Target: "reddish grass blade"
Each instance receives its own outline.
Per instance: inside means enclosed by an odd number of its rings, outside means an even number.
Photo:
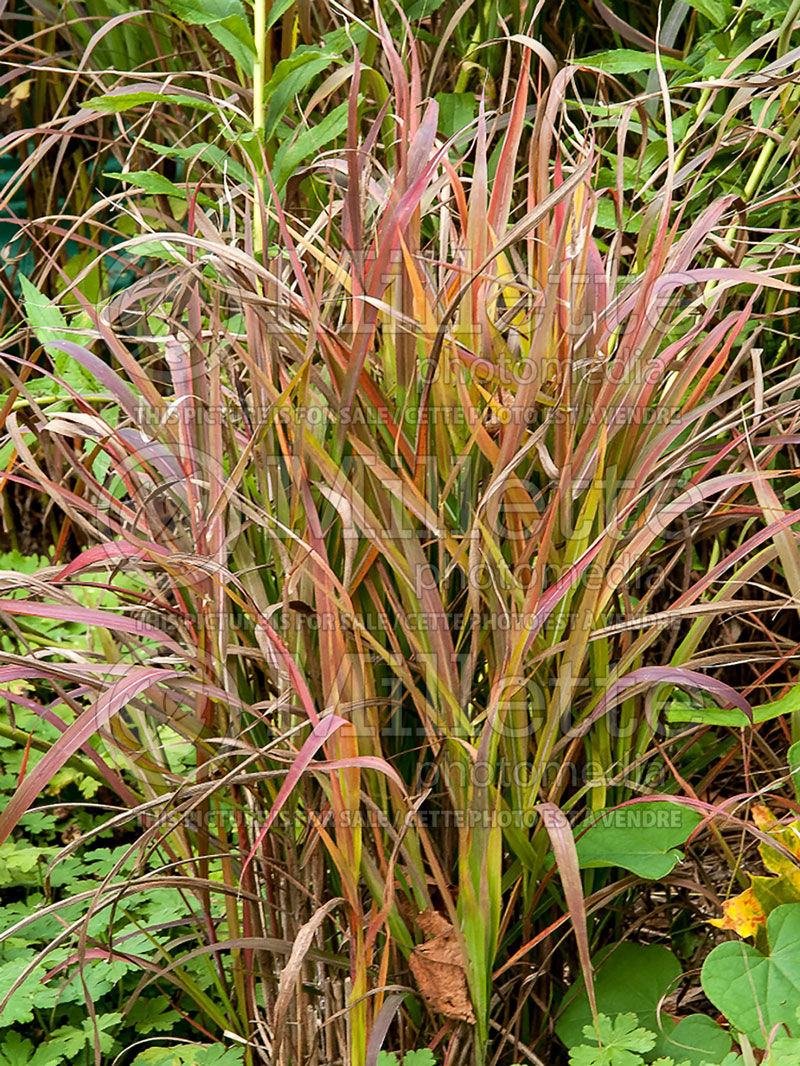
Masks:
[[[153,640],[169,647],[180,655],[184,653],[180,645],[160,630],[144,622],[98,609],[20,600],[0,600],[0,611],[9,614],[52,619],[65,622],[74,622],[91,627],[102,627],[114,632],[126,633]]]
[[[85,570],[100,567],[107,562],[125,559],[136,559],[165,558],[167,554],[163,548],[154,542],[144,542],[140,544],[133,544],[122,542],[109,542],[92,546],[84,551],[59,571],[56,580],[63,581]]]
[[[585,906],[580,871],[574,837],[568,819],[554,803],[544,802],[536,805],[550,838],[578,947],[579,957],[593,1019],[597,1022],[597,1009],[586,919]]]
[[[140,668],[132,667],[127,676],[116,682],[86,711],[81,714],[62,734],[27,777],[0,814],[0,844],[5,841],[19,820],[37,798],[54,775],[61,769],[68,758],[76,752],[121,709],[138,696],[159,683],[180,677],[180,671],[152,668]]]
[[[608,689],[592,712],[559,742],[554,751],[561,749],[577,736],[584,736],[600,718],[623,697],[624,692],[632,687],[651,684],[670,683],[681,686],[707,691],[723,704],[730,704],[742,711],[751,724],[753,723],[753,710],[749,701],[730,686],[711,676],[680,667],[655,667],[642,667],[612,682]]]
[[[333,714],[319,719],[298,753],[274,801],[266,822],[259,832],[245,863],[245,868],[249,865],[290,794],[296,786],[302,774],[308,769],[315,754],[330,738],[337,730],[349,724],[347,720],[339,716]]]

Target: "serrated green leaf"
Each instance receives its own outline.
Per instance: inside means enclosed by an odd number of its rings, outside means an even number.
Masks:
[[[67,322],[59,308],[51,301],[25,276],[21,274],[20,282],[26,315],[38,341],[46,347],[50,342],[60,340],[75,340],[74,335],[70,333]]]
[[[245,19],[247,13],[241,0],[168,0],[168,6],[173,14],[192,25],[207,25],[212,22],[222,21],[232,15],[237,15]]]
[[[722,0],[685,0],[688,4],[706,18],[718,29],[722,29],[729,20],[731,16],[731,12],[728,5]]]
[[[600,1044],[622,1048],[642,1054],[652,1049],[655,1044],[655,1038],[653,1034],[638,1026],[636,1015],[631,1013],[624,1013],[619,1015],[613,1020],[602,1014],[598,1015],[596,1030],[589,1026],[584,1027],[584,1034],[591,1038],[595,1036]]]
[[[95,110],[108,114],[121,113],[144,104],[164,103],[180,107],[188,107],[210,113],[218,113],[223,106],[222,102],[214,102],[184,93],[141,91],[101,95],[80,104],[82,108]]]
[[[45,971],[43,966],[38,966],[13,994],[0,1015],[0,1028],[33,1021],[33,1008],[50,1009],[58,1002],[58,989],[41,984]],[[31,960],[28,956],[12,960],[0,966],[0,988],[8,990],[28,967]]]
[[[317,52],[294,55],[278,63],[271,78],[265,87],[265,101],[268,101],[264,134],[266,138],[272,137],[279,122],[294,99],[315,77],[330,66],[333,57],[327,53]]]
[[[72,1059],[86,1046],[90,1039],[84,1028],[80,1028],[71,1026],[61,1026],[52,1033],[48,1041],[48,1046],[55,1052],[64,1057]]]
[[[269,13],[266,23],[266,31],[272,28],[296,0],[274,0]]]
[[[212,22],[208,27],[210,32],[242,68],[248,76],[252,76],[256,54],[256,46],[248,24],[243,17],[237,14],[233,14],[218,22]]]
[[[395,1053],[384,1051],[380,1051],[378,1057],[376,1066],[399,1066],[399,1061],[397,1056]]]
[[[584,1025],[583,1034],[587,1044],[570,1050],[570,1066],[642,1066],[644,1053],[649,1052],[655,1046],[655,1037],[652,1032],[637,1026],[636,1014],[623,1013],[616,1016],[613,1020],[601,1013],[597,1016],[596,1025]]]
[[[142,139],[141,143],[161,156],[186,160],[196,160],[209,163],[221,173],[229,176],[235,180],[252,186],[253,180],[251,175],[241,164],[234,160],[219,146],[203,142],[187,147],[178,147],[161,145]]]
[[[169,1047],[156,1046],[139,1053],[133,1061],[133,1066],[242,1066],[243,1052],[237,1049],[227,1049],[220,1045],[175,1044]]]
[[[17,573],[32,574],[38,570],[49,565],[49,561],[46,556],[34,555],[25,555],[16,549],[12,549],[11,551],[0,553],[0,570],[12,570]]]
[[[46,863],[57,851],[53,848],[41,848],[22,841],[12,840],[7,840],[0,847],[0,884],[9,885],[21,884],[31,881],[30,875],[40,863]]]
[[[50,1047],[48,1042],[40,1044],[35,1050],[30,1040],[25,1038],[15,1031],[8,1031],[0,1039],[0,1066],[57,1066],[65,1057]]]
[[[123,173],[113,171],[107,172],[105,176],[122,181],[141,189],[151,195],[166,195],[186,202],[188,195],[186,187],[177,185],[163,175],[155,171],[133,171]],[[201,193],[197,198],[198,202],[211,207],[216,207],[215,201]]]
[[[146,1034],[156,1031],[167,1031],[181,1019],[179,1013],[172,1009],[166,996],[160,995],[152,998],[140,997],[133,1006],[126,1014],[125,1019],[127,1024],[132,1026],[139,1032]],[[128,941],[129,949],[136,950],[130,946],[132,941]]]
[[[596,54],[576,61],[581,65],[613,74],[626,74],[635,73],[657,69],[657,60],[654,53],[621,48]],[[672,57],[661,55],[661,64],[665,70],[692,70],[688,65]]]
[[[17,1032],[13,1031],[6,1034],[0,1042],[0,1066],[28,1066],[33,1057],[33,1046],[30,1040],[24,1039]]]
[[[51,301],[27,278],[21,275],[20,283],[26,316],[37,339],[53,359],[56,371],[59,377],[78,391],[100,391],[99,383],[79,363],[66,353],[51,346],[53,341],[69,341],[79,344],[86,344],[87,338],[71,327],[58,307]],[[52,394],[57,384],[49,379],[39,386],[48,394]],[[31,385],[40,383],[32,381]]]
[[[349,102],[344,101],[316,125],[309,128],[299,135],[294,141],[283,144],[276,155],[273,168],[273,180],[278,190],[282,189],[288,179],[301,163],[319,151],[344,132],[347,127]]]
[[[406,1051],[403,1061],[403,1066],[436,1066],[436,1060],[432,1051],[426,1047],[422,1049]]]

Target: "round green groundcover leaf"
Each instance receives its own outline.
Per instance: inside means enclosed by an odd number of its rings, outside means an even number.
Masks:
[[[773,1028],[786,1025],[793,1036],[800,1035],[796,1009],[800,1006],[800,903],[791,903],[778,906],[767,918],[768,954],[764,954],[748,943],[741,941],[729,941],[718,946],[710,953],[703,966],[701,974],[702,987],[707,997],[728,1019],[733,1027],[744,1033],[754,1045],[764,1048]]]
[[[658,880],[666,876],[683,856],[678,847],[684,843],[703,819],[697,811],[685,805],[667,801],[653,801],[633,804],[604,812],[576,841],[579,864],[583,868],[616,866],[629,870],[641,877]]]
[[[702,1015],[691,1015],[676,1023],[658,1007],[664,998],[676,985],[682,974],[681,965],[673,953],[665,947],[656,945],[641,945],[622,943],[596,968],[595,985],[598,1011],[613,1020],[618,1014],[634,1012],[640,1026],[656,1034],[657,1042],[647,1059],[670,1055],[677,1062],[687,1061],[694,1066],[707,1062],[721,1062],[732,1047],[730,1037],[715,1021]],[[593,1023],[585,988],[581,986],[578,994],[559,1016],[555,1026],[558,1037],[568,1048],[577,1046],[584,1042],[583,1027]]]

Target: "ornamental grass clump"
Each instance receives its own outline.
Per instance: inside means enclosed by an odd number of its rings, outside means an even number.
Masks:
[[[47,904],[64,926],[6,992],[6,999],[63,947],[47,985],[121,957],[141,974],[121,1013],[158,989],[201,1044],[219,1043],[246,1062],[375,1064],[379,1049],[432,1045],[450,1061],[511,1062],[547,1054],[551,1013],[580,972],[592,997],[591,951],[636,880],[582,864],[570,825],[634,798],[656,794],[699,799],[679,768],[711,761],[702,717],[710,707],[732,708],[746,727],[764,693],[743,691],[736,647],[718,644],[719,619],[734,619],[754,661],[773,645],[766,624],[800,592],[795,510],[783,506],[798,422],[797,375],[780,333],[797,297],[793,246],[771,230],[769,208],[789,205],[789,159],[768,172],[787,186],[743,198],[713,168],[714,150],[749,162],[764,128],[736,126],[754,102],[780,98],[786,124],[793,122],[794,91],[779,95],[792,63],[787,53],[754,80],[736,66],[682,90],[657,61],[650,99],[629,99],[586,65],[559,66],[542,44],[522,34],[506,41],[508,76],[494,107],[481,94],[426,94],[421,51],[409,31],[402,48],[378,10],[373,27],[355,23],[316,57],[318,80],[274,82],[265,108],[210,73],[108,77],[73,120],[113,129],[122,185],[70,227],[86,241],[86,264],[66,276],[54,254],[20,294],[31,327],[5,346],[4,486],[43,498],[54,537],[48,563],[23,581],[3,572],[0,609],[21,643],[0,666],[4,698],[58,727],[59,738],[31,756],[0,821],[3,841],[71,759],[89,762],[105,788],[103,831],[118,830],[127,846],[94,888]],[[44,619],[81,626],[85,641],[30,645],[28,626]],[[143,924],[130,916],[134,898],[163,896],[162,913]],[[674,133],[692,107],[698,151]],[[19,937],[40,915],[32,912],[1,934]],[[52,870],[92,837],[67,843]],[[110,262],[123,265],[108,292]]]

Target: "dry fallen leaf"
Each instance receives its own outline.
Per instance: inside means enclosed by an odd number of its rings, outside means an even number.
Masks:
[[[431,1010],[452,1019],[474,1023],[475,1017],[468,993],[465,970],[459,946],[452,925],[441,915],[431,910],[425,910],[418,918],[419,927],[431,937],[412,951],[409,962],[411,970],[421,994]]]
[[[434,938],[445,935],[453,935],[453,928],[450,922],[440,913],[429,908],[418,915],[417,919],[417,923],[422,932],[430,938]]]
[[[14,86],[8,94],[0,98],[0,104],[4,105],[11,109],[18,107],[24,101],[30,97],[33,79],[29,79],[21,82]]]

